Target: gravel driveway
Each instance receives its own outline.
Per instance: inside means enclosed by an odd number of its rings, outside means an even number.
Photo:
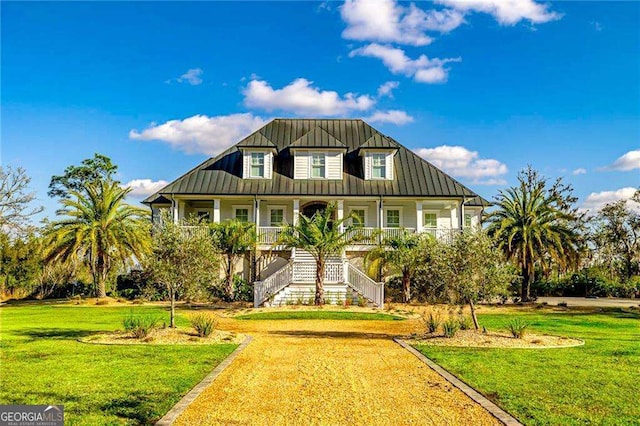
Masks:
[[[252,335],[254,340],[215,381],[187,409],[175,422],[180,425],[217,424],[234,425],[326,424],[405,425],[494,425],[500,423],[471,399],[447,382],[413,355],[392,341],[390,337],[418,330],[419,324],[413,320],[398,321],[310,320],[237,320],[226,318],[221,320],[220,328]]]

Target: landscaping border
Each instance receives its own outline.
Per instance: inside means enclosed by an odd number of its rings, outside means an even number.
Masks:
[[[177,403],[159,420],[155,424],[155,426],[165,426],[172,425],[175,421],[198,396],[225,370],[229,366],[242,350],[244,350],[252,340],[252,336],[247,336],[243,342],[226,358],[221,363],[216,366],[212,372],[207,375],[204,379],[193,388]]]
[[[393,340],[414,355],[442,377],[469,397],[474,401],[480,405],[492,415],[504,424],[508,426],[524,426],[518,420],[489,400],[479,392],[431,360],[400,338],[396,337]]]

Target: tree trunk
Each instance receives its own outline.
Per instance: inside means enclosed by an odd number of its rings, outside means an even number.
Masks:
[[[521,291],[521,302],[529,302],[530,286],[535,278],[535,268],[524,267],[522,271],[523,273],[523,279]]]
[[[468,299],[469,304],[474,325],[475,329],[475,330],[479,330],[479,324],[477,318],[474,304],[472,299]]]
[[[409,274],[405,272],[402,277],[403,298],[403,302],[407,303],[409,302],[411,297],[410,290],[410,278]]]
[[[316,281],[315,302],[314,300],[315,305],[324,305],[324,282],[325,266],[325,262],[324,258],[319,257],[316,261]]]
[[[227,260],[227,267],[225,277],[226,281],[225,290],[226,296],[228,300],[226,301],[230,302],[234,300],[233,277],[234,267],[233,263],[234,260],[230,255]]]
[[[171,290],[170,288],[170,328],[175,328],[175,293],[172,288]]]

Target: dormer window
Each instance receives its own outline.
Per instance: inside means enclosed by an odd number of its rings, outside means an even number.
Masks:
[[[324,153],[313,153],[311,156],[311,178],[326,178],[326,159]]]
[[[251,168],[250,177],[255,178],[264,178],[265,153],[261,152],[252,152],[251,155]]]
[[[274,150],[249,147],[247,148],[242,148],[243,164],[242,174],[244,179],[271,179],[273,171],[273,164]]]
[[[372,177],[375,179],[386,179],[386,154],[372,154]]]

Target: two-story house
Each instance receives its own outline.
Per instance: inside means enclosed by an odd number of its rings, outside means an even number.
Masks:
[[[300,250],[282,250],[273,246],[284,223],[295,223],[300,214],[310,216],[331,202],[336,202],[338,218],[353,216],[355,221],[370,238],[347,249],[343,255],[327,263],[325,293],[330,298],[343,299],[349,295],[361,295],[381,307],[384,296],[383,286],[368,278],[361,270],[363,255],[378,243],[378,238],[404,232],[429,233],[440,239],[449,239],[453,233],[467,227],[479,225],[483,207],[487,202],[475,193],[394,140],[359,119],[275,119],[217,156],[206,161],[144,200],[157,218],[160,209],[170,209],[175,221],[193,214],[214,222],[235,219],[255,223],[258,236],[257,250],[238,267],[246,279],[254,282],[256,307],[269,299],[276,304],[291,300],[307,300],[314,294],[315,264],[309,254]]]

